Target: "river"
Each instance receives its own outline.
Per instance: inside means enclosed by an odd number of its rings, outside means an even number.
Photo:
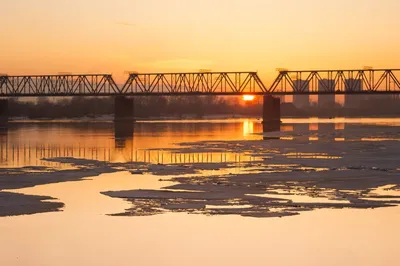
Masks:
[[[35,121],[13,122],[0,136],[0,165],[4,181],[13,175],[31,179],[30,173],[48,173],[55,176],[65,170],[77,176],[86,162],[92,165],[87,174],[75,179],[70,174],[66,180],[40,182],[33,186],[16,182],[14,187],[0,187],[0,191],[22,194],[47,196],[55,199],[44,201],[64,203],[59,211],[0,217],[0,265],[249,265],[398,265],[397,242],[400,237],[400,209],[396,201],[399,197],[400,172],[398,163],[400,142],[400,118],[326,119],[310,118],[306,119],[283,119],[281,131],[262,134],[262,124],[256,119],[140,121],[136,123],[132,135],[116,136],[111,122],[55,121],[51,122]],[[135,205],[135,200],[103,192],[132,193],[145,189],[155,202],[158,198],[157,191],[166,186],[176,186],[184,191],[194,182],[191,175],[224,178],[212,180],[229,188],[245,183],[237,177],[246,176],[246,184],[252,192],[240,190],[243,195],[257,194],[251,184],[268,166],[268,173],[285,179],[268,180],[268,186],[261,188],[269,193],[278,193],[281,198],[300,203],[298,207],[284,205],[272,208],[271,203],[242,197],[258,207],[245,212],[198,211],[185,206],[176,211],[167,200],[156,206]],[[157,168],[166,165],[202,165],[193,172],[177,172],[177,168]],[[210,205],[221,204],[220,208],[226,207],[226,202],[216,202],[214,194],[200,199]],[[357,205],[384,201],[384,195],[390,207]],[[149,167],[138,173],[138,162]],[[291,183],[291,193],[279,193]],[[211,184],[195,182],[202,190]],[[339,207],[336,202],[350,202],[349,206]],[[192,206],[194,202],[184,198],[186,206]],[[347,180],[341,173],[352,173]],[[344,201],[338,198],[339,192],[346,197]],[[231,208],[238,207],[245,201],[241,201]],[[70,158],[81,159],[77,164]],[[266,211],[274,215],[264,217]],[[135,198],[141,203],[145,198]],[[306,205],[314,202],[321,205]],[[170,179],[182,176],[180,180]],[[286,179],[287,172],[292,175]]]

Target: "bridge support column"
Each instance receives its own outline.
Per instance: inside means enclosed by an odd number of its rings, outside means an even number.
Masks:
[[[114,100],[114,121],[134,121],[134,99],[123,96],[116,96]]]
[[[114,127],[115,139],[118,144],[117,146],[123,146],[124,141],[128,138],[133,138],[134,124],[135,121],[134,116],[134,98],[129,98],[122,96],[117,96],[114,101]]]
[[[275,98],[269,95],[264,95],[263,98],[263,132],[280,131],[280,120],[281,116],[280,111],[280,98]]]
[[[9,114],[8,107],[8,99],[0,99],[0,128],[6,128],[8,123],[8,118]]]

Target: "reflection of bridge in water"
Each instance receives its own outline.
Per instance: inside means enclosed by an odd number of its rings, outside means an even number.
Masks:
[[[199,163],[239,163],[243,161],[251,160],[250,156],[244,154],[228,152],[173,152],[161,150],[142,150],[131,148],[118,149],[102,147],[57,146],[47,146],[43,145],[37,146],[20,146],[0,144],[0,164],[7,164],[11,166],[18,166],[37,165],[50,166],[55,164],[41,159],[50,158],[65,157],[110,162],[139,162],[155,164],[176,164]]]
[[[232,163],[252,159],[243,154],[224,152],[177,152],[166,149],[158,149],[153,147],[167,148],[171,147],[171,143],[182,137],[183,141],[196,135],[203,136],[204,132],[213,133],[218,135],[223,132],[237,132],[241,135],[241,123],[162,123],[135,123],[135,136],[120,135],[116,137],[112,123],[66,123],[33,123],[27,124],[11,123],[11,128],[1,131],[0,138],[0,166],[18,167],[34,165],[51,166],[56,166],[60,164],[41,160],[47,158],[68,157],[111,162],[140,162],[157,164],[206,163]],[[161,134],[165,143],[154,144],[154,142]],[[60,137],[60,133],[65,134],[67,137]],[[46,133],[48,139],[42,137]],[[24,132],[32,132],[28,135]],[[243,124],[249,125],[248,121]],[[252,131],[245,134],[250,135]]]
[[[44,158],[68,157],[111,162],[141,162],[157,164],[214,163],[232,163],[252,160],[251,156],[245,153],[235,152],[201,152],[184,148],[184,150],[169,150],[169,133],[172,143],[181,138],[183,142],[190,140],[192,136],[202,136],[213,131],[216,136],[214,140],[224,139],[223,132],[230,132],[232,140],[252,139],[256,140],[269,139],[269,134],[262,134],[261,124],[254,120],[245,120],[237,123],[205,123],[201,124],[191,123],[135,123],[135,137],[113,138],[111,123],[86,125],[78,124],[74,126],[69,124],[62,127],[62,132],[73,130],[66,135],[76,136],[59,142],[59,136],[56,130],[54,140],[51,136],[48,141],[41,138],[41,128],[47,132],[60,127],[54,124],[35,126],[22,125],[22,130],[18,130],[20,126],[1,132],[0,137],[0,165],[7,166],[21,166],[36,165],[53,166],[56,164],[42,160]],[[301,141],[341,141],[356,140],[352,132],[352,125],[344,123],[316,123],[286,123],[281,126],[281,133],[271,133],[284,141],[296,140]],[[146,148],[149,143],[155,145],[154,141],[160,134],[167,143],[160,143],[150,149]],[[23,135],[26,131],[39,132],[36,136],[30,135],[30,139],[26,141]],[[200,139],[195,137],[194,142]]]

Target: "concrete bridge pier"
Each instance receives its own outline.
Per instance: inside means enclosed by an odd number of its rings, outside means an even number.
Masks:
[[[281,117],[280,106],[280,98],[275,98],[270,95],[264,95],[263,98],[263,132],[281,131],[280,130],[280,126],[281,122],[280,121]]]
[[[0,99],[0,128],[7,128],[9,114],[8,103],[8,99]]]
[[[114,121],[130,121],[134,122],[134,99],[123,96],[116,96],[114,99]]]
[[[122,146],[124,142],[127,138],[133,138],[134,126],[135,119],[134,116],[134,99],[123,96],[117,96],[114,100],[114,127],[115,139],[117,143],[118,141],[118,146]]]

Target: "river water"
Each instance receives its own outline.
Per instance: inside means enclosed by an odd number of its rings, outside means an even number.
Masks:
[[[160,184],[160,176],[149,174],[135,175],[122,170],[97,176],[87,176],[83,180],[40,185],[7,191],[32,195],[50,196],[65,204],[61,211],[18,216],[0,217],[0,265],[339,265],[398,265],[397,241],[400,237],[400,210],[399,206],[370,209],[342,208],[338,209],[324,208],[302,212],[298,215],[279,218],[259,218],[236,215],[210,215],[173,212],[147,216],[109,216],[133,207],[131,202],[107,196],[100,192],[140,189],[158,189],[166,184]],[[352,145],[356,142],[360,150],[360,157],[365,158],[363,151],[373,148],[381,149],[400,144],[400,119],[389,118],[337,119],[311,119],[284,119],[280,133],[268,133],[263,135],[260,121],[253,119],[170,121],[149,121],[136,123],[133,135],[116,136],[112,123],[86,123],[74,121],[43,122],[37,121],[12,123],[7,131],[0,132],[0,167],[4,169],[21,169],[26,166],[42,166],[58,170],[68,169],[71,165],[53,161],[41,160],[45,158],[69,157],[116,163],[143,162],[155,164],[230,163],[252,160],[251,152],[227,152],[221,151],[211,152],[194,148],[171,153],[168,149],[180,147],[176,143],[188,142],[215,141],[243,143],[247,141],[279,141],[290,147],[299,141],[321,145],[321,152],[305,159],[318,160],[321,155],[330,152],[325,145]],[[286,157],[293,160],[309,155],[295,153]],[[389,162],[389,167],[398,171],[400,164]],[[310,196],[302,195],[301,201],[313,200]],[[390,190],[391,195],[399,196],[398,190]],[[294,199],[297,195],[286,195]]]

